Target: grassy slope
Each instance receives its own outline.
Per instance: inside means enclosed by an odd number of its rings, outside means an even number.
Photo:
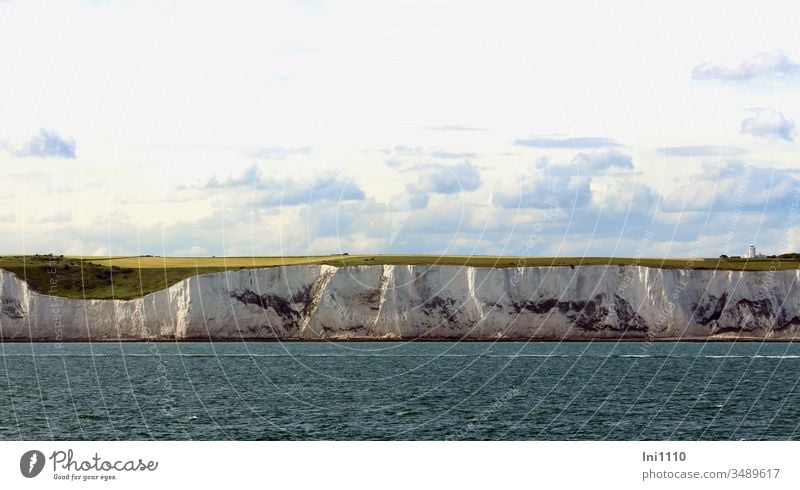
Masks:
[[[396,255],[347,255],[272,257],[212,257],[190,258],[140,257],[90,257],[18,256],[0,256],[0,268],[8,270],[27,280],[33,289],[42,293],[72,298],[115,299],[131,299],[162,289],[193,275],[224,271],[285,265],[320,264],[340,266],[396,264],[426,265],[430,264],[484,267],[611,265],[637,265],[661,268],[713,269],[753,271],[775,269],[800,269],[800,259],[670,259],[611,257],[536,257]]]

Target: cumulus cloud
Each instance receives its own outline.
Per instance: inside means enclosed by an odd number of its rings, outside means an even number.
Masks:
[[[244,255],[256,253],[262,255],[280,253],[282,240],[290,241],[300,249],[305,231],[299,224],[279,230],[275,223],[263,220],[265,213],[252,213],[252,209],[220,208],[209,215],[190,221],[179,220],[145,224],[139,222],[126,213],[117,211],[95,216],[93,221],[86,223],[68,223],[63,226],[49,225],[47,232],[31,234],[30,250],[59,252],[52,246],[61,247],[65,254],[76,255],[130,255],[153,254],[169,256],[196,255]],[[253,233],[254,226],[264,229],[270,229],[270,233]],[[293,207],[286,212],[294,212]]]
[[[466,191],[471,191],[477,189],[481,184],[481,180],[480,173],[477,167],[465,161],[463,164],[453,165],[432,164],[421,166],[417,169],[418,175],[418,187],[421,192],[430,192],[442,194],[451,194]]]
[[[239,177],[230,177],[224,180],[214,177],[194,189],[204,191],[220,189],[244,188],[251,191],[256,205],[273,206],[281,205],[288,206],[321,201],[334,201],[361,200],[365,199],[365,194],[355,182],[344,176],[331,172],[321,174],[312,179],[280,179],[268,178],[262,175],[257,165],[250,165]]]
[[[581,207],[589,203],[591,199],[591,177],[580,174],[578,166],[573,164],[553,165],[540,165],[516,181],[504,181],[498,184],[493,191],[492,202],[495,206],[505,208],[524,208]]]
[[[386,210],[388,215],[390,235],[389,240],[389,245],[393,245],[406,224],[410,220],[414,220],[418,219],[421,210],[427,208],[430,200],[428,192],[421,192],[415,185],[409,185],[404,193],[393,196],[390,200]]]
[[[417,182],[406,186],[405,191],[392,197],[386,207],[386,215],[388,219],[388,246],[394,246],[402,233],[424,216],[430,202],[431,194],[450,195],[476,190],[482,185],[482,181],[479,169],[467,161],[455,165],[438,163],[402,166],[398,165],[394,167],[403,172],[414,172],[417,176]]]
[[[295,181],[291,180],[279,181],[275,180],[263,182],[261,187],[262,191],[262,197],[259,201],[260,204],[271,206],[278,205],[294,205],[322,201],[343,201],[354,200],[359,201],[365,199],[365,193],[350,179],[332,173],[318,176],[314,179],[303,181]]]
[[[19,157],[54,158],[72,159],[76,158],[76,143],[74,139],[61,137],[57,132],[43,128],[28,140],[23,142],[3,142],[0,146],[13,155]]]
[[[291,221],[286,225],[309,233],[308,239],[312,240],[318,237],[336,237],[346,241],[353,235],[359,233],[366,233],[374,237],[385,239],[388,235],[387,208],[385,204],[378,202],[372,198],[368,198],[361,201],[352,201],[342,202],[334,206],[319,202],[300,208],[298,215],[302,222]]]
[[[632,158],[628,155],[615,150],[600,152],[580,153],[573,159],[573,163],[578,166],[584,172],[599,172],[614,168],[619,169],[633,169]]]
[[[475,152],[451,151],[436,148],[424,147],[415,147],[403,145],[397,145],[392,148],[385,148],[379,151],[394,157],[386,162],[390,166],[400,166],[400,159],[407,157],[418,157],[434,159],[471,159],[477,156]]]
[[[676,146],[659,148],[655,150],[666,156],[675,157],[699,157],[714,156],[718,157],[735,156],[743,154],[748,151],[736,147],[716,145],[696,145],[692,146]]]
[[[550,149],[580,149],[603,148],[614,148],[622,146],[621,144],[612,139],[600,137],[574,137],[570,138],[558,137],[535,137],[527,139],[517,139],[514,144],[520,146]]]
[[[717,164],[706,164],[701,171],[691,177],[689,183],[667,196],[662,203],[661,210],[667,212],[676,212],[699,211],[706,212],[729,211],[745,212],[750,211],[762,211],[772,209],[781,211],[788,208],[794,195],[800,184],[788,170],[781,169],[758,167],[739,161],[725,161]]]
[[[771,139],[781,139],[787,141],[793,141],[795,122],[785,117],[782,113],[770,108],[755,108],[748,111],[753,115],[744,119],[741,124],[741,133],[751,135],[757,137]]]
[[[489,234],[496,232],[510,232],[514,228],[514,223],[520,221],[514,217],[526,213],[521,213],[516,210],[510,210],[474,204],[466,200],[440,201],[433,203],[423,211],[417,213],[404,226],[399,239],[413,246],[413,240],[421,240],[437,235],[443,238],[451,238],[473,240],[482,240]],[[446,241],[441,250],[450,248]]]
[[[226,179],[221,181],[216,176],[212,177],[203,184],[195,188],[202,190],[206,190],[219,189],[231,187],[247,186],[252,187],[258,185],[261,181],[261,174],[257,165],[253,164],[245,169],[241,175],[237,177],[229,177]]]
[[[406,192],[392,196],[389,203],[388,211],[402,211],[402,212],[426,208],[429,201],[429,194],[421,191],[415,185],[410,185],[406,188]]]
[[[596,185],[596,189],[593,189],[592,198],[593,203],[599,208],[615,217],[630,221],[634,216],[651,215],[660,198],[650,187],[642,183],[632,182],[628,180],[606,179],[606,181]]]
[[[431,192],[445,194],[450,194],[462,191],[470,191],[479,187],[481,183],[478,168],[471,164],[470,160],[477,157],[476,153],[468,151],[451,151],[438,148],[398,145],[391,148],[384,148],[379,151],[391,157],[384,162],[387,166],[401,172],[413,172],[418,174],[418,184],[415,189],[416,193]],[[447,160],[463,160],[462,164],[454,165]]]
[[[731,67],[705,62],[693,67],[692,77],[697,80],[719,80],[739,82],[761,79],[784,79],[794,77],[800,74],[800,64],[794,62],[787,55],[780,51],[773,51],[759,54],[740,63],[738,67]]]
[[[412,147],[404,145],[397,145],[392,148],[385,148],[381,150],[383,153],[399,157],[408,156],[420,156],[427,155],[428,151],[421,147]]]
[[[507,208],[549,208],[557,206],[570,208],[586,206],[592,199],[591,185],[593,176],[606,175],[610,169],[633,169],[633,164],[630,156],[615,150],[599,152],[579,153],[567,164],[551,164],[547,158],[539,159],[532,171],[517,181],[506,181],[495,187],[491,202],[496,206]]]

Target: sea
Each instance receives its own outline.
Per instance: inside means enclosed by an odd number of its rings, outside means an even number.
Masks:
[[[800,437],[800,345],[792,343],[620,343],[494,342],[220,343],[143,343],[0,343],[0,440],[27,440],[792,440]]]

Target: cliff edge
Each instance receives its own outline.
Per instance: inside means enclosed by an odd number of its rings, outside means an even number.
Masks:
[[[521,267],[495,268],[435,265],[377,265],[338,267],[323,265],[299,265],[213,273],[191,277],[163,290],[132,300],[69,299],[37,293],[15,274],[0,269],[0,336],[4,341],[217,340],[363,340],[376,339],[455,340],[731,339],[735,338],[781,340],[800,338],[800,296],[796,290],[800,270],[752,271],[665,269],[635,266]]]

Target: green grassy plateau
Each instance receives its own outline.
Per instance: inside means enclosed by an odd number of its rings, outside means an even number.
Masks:
[[[619,257],[553,257],[394,255],[344,255],[265,257],[201,257],[195,258],[144,256],[122,257],[77,257],[45,255],[22,255],[0,256],[0,268],[10,271],[25,279],[36,292],[78,299],[132,299],[162,289],[194,275],[216,272],[287,265],[320,264],[343,266],[394,264],[427,265],[461,265],[479,267],[561,266],[600,265],[637,265],[659,268],[682,269],[708,269],[749,271],[800,269],[800,257],[796,253],[776,258],[752,259],[728,258],[672,258],[668,259]]]

